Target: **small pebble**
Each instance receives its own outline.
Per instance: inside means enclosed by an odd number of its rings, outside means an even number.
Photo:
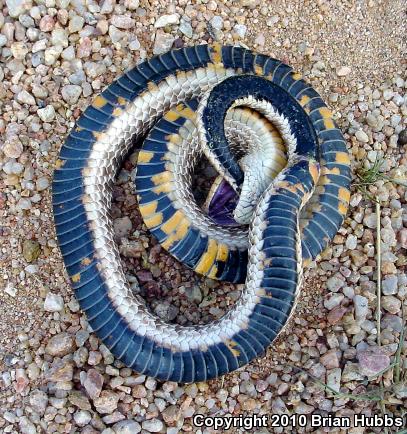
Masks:
[[[44,304],[44,310],[50,312],[57,312],[62,310],[64,306],[64,302],[62,296],[58,294],[56,294],[49,292],[46,297]]]

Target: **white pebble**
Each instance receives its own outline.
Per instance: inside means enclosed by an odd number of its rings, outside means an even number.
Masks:
[[[355,134],[356,139],[360,142],[365,143],[367,143],[369,140],[369,138],[367,134],[362,130],[358,130]]]
[[[51,122],[55,117],[55,110],[53,106],[51,105],[47,105],[47,106],[43,108],[38,110],[37,113],[40,118],[43,122]]]
[[[346,76],[351,72],[351,68],[346,66],[342,66],[337,70],[337,74],[339,77]]]
[[[159,17],[156,21],[154,25],[155,28],[160,28],[164,27],[168,25],[172,25],[180,23],[179,22],[179,16],[176,14],[172,14],[168,15],[163,15]]]

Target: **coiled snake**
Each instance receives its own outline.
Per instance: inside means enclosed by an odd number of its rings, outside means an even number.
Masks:
[[[53,180],[53,206],[57,237],[72,286],[92,328],[114,355],[134,370],[165,380],[184,382],[204,381],[237,369],[265,351],[287,322],[295,306],[301,281],[302,268],[325,248],[341,225],[348,206],[350,177],[349,158],[343,137],[319,95],[288,66],[277,60],[239,47],[212,45],[199,45],[169,52],[146,61],[127,72],[105,89],[84,112],[62,146]],[[124,158],[135,142],[147,134],[138,156],[136,187],[140,210],[146,225],[166,250],[198,272],[213,278],[245,283],[240,299],[224,317],[210,324],[195,326],[167,324],[150,312],[141,298],[131,293],[122,268],[109,211],[112,198],[112,185]],[[221,175],[213,185],[203,212],[194,201],[191,189],[191,176],[195,165],[203,152]]]

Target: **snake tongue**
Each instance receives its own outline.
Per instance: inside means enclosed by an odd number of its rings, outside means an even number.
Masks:
[[[208,214],[211,219],[216,223],[222,225],[235,226],[240,225],[234,220],[233,215],[234,210],[238,201],[238,196],[234,190],[226,180],[222,180],[217,187],[213,194],[208,207]]]

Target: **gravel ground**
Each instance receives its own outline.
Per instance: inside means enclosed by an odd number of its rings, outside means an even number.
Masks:
[[[172,1],[106,0],[101,2],[77,0],[0,0],[0,298],[0,372],[0,433],[152,433],[203,432],[193,426],[192,415],[291,414],[330,414],[341,416],[380,414],[380,405],[374,400],[355,400],[351,395],[370,393],[379,397],[379,385],[384,385],[385,412],[400,416],[406,406],[406,344],[399,346],[403,325],[403,307],[406,303],[407,194],[404,186],[380,178],[364,192],[354,187],[347,219],[330,246],[307,272],[295,319],[264,357],[234,373],[208,383],[181,385],[169,382],[161,383],[133,372],[117,361],[90,331],[71,290],[56,243],[50,204],[50,186],[54,164],[64,137],[93,96],[127,68],[156,52],[206,41],[241,44],[279,58],[291,64],[311,82],[331,106],[348,142],[354,174],[372,167],[379,157],[380,173],[397,180],[406,180],[407,163],[406,100],[406,12],[403,0],[355,1],[296,1],[262,2],[258,0],[222,1]],[[141,225],[131,183],[134,155],[124,166],[115,189],[114,217],[118,241],[130,281],[160,317],[183,324],[205,322],[222,315],[238,297],[239,288],[199,278],[163,252]],[[326,428],[270,428],[255,432],[345,432]],[[378,219],[381,239],[381,298],[377,297],[378,268],[376,250]],[[383,432],[383,428],[358,428],[349,429],[348,433]],[[396,369],[388,369],[396,360],[397,348],[401,348],[399,383]],[[378,324],[375,314],[380,299],[382,320]],[[380,220],[371,196],[380,200]],[[325,392],[320,382],[332,388]],[[380,381],[377,375],[386,370]]]

